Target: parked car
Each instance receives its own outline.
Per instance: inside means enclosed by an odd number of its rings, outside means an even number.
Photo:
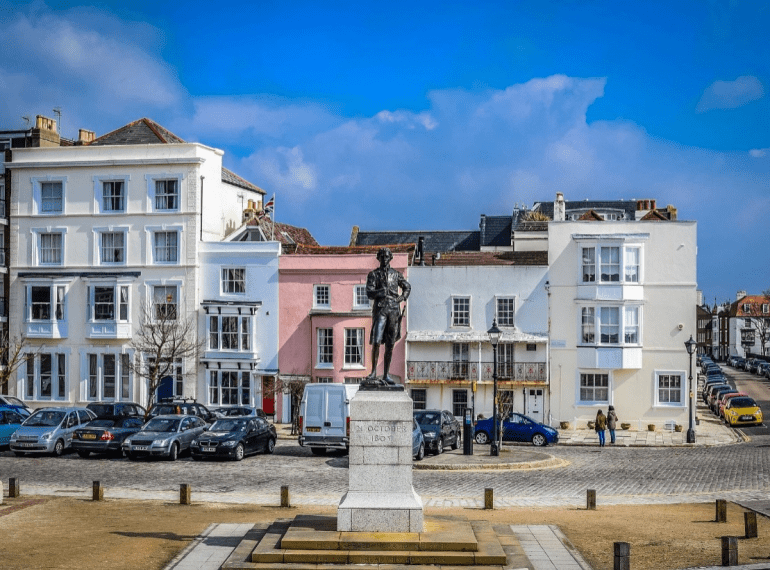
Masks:
[[[97,418],[137,417],[144,419],[147,414],[146,409],[141,405],[131,402],[91,402],[85,407],[95,413]]]
[[[203,419],[206,423],[211,424],[218,419],[216,415],[204,406],[191,399],[170,399],[164,399],[152,406],[147,414],[147,418],[152,418],[163,415],[180,415],[195,416]]]
[[[425,455],[425,442],[422,430],[414,417],[413,420],[412,445],[412,451],[413,459],[422,460]]]
[[[86,424],[95,418],[93,412],[84,408],[52,407],[38,409],[25,420],[22,425],[10,438],[10,449],[17,455],[22,456],[28,453],[46,453],[59,456],[70,447],[73,433],[79,427]]]
[[[308,446],[313,454],[320,455],[325,454],[327,449],[345,450],[349,449],[350,433],[350,401],[358,390],[360,385],[354,384],[327,383],[329,384],[306,384],[300,404],[298,441],[301,446]]]
[[[523,414],[511,413],[508,417],[504,418],[502,424],[502,441],[511,441],[530,442],[536,446],[541,446],[558,443],[558,431]],[[493,418],[488,418],[476,421],[475,430],[475,441],[480,444],[485,444],[491,441],[493,430]]]
[[[0,405],[5,406],[9,406],[21,408],[28,410],[30,410],[26,403],[19,399],[13,396],[4,395],[0,395]]]
[[[142,417],[118,416],[109,418],[98,418],[75,430],[72,441],[71,446],[82,458],[88,457],[91,453],[98,454],[123,454],[122,445],[126,438],[138,432],[144,423]]]
[[[763,421],[763,417],[761,409],[753,399],[749,397],[734,397],[729,400],[726,405],[724,411],[726,423],[731,426],[746,425],[761,425]]]
[[[195,416],[183,416],[177,415],[163,415],[152,418],[136,433],[125,439],[123,446],[124,453],[131,459],[148,456],[157,457],[165,457],[172,461],[176,460],[179,455],[190,448],[191,441],[207,430],[207,424],[202,418]]]
[[[745,358],[738,356],[731,356],[728,360],[728,365],[729,365],[734,368],[739,368],[741,364],[745,362]]]
[[[710,399],[709,406],[711,410],[715,415],[718,414],[719,408],[719,404],[721,399],[725,394],[734,393],[738,394],[738,390],[732,387],[722,388],[714,391],[711,395]]]
[[[745,369],[748,372],[755,373],[757,369],[757,367],[761,361],[755,358],[751,358],[746,362]]]
[[[724,388],[731,388],[733,387],[726,383],[714,383],[708,385],[704,390],[703,398],[705,403],[710,407],[711,403],[711,397],[714,392],[719,389]]]
[[[200,460],[206,458],[226,458],[240,461],[247,455],[259,452],[272,453],[275,447],[277,436],[275,427],[265,419],[254,416],[244,416],[219,419],[206,431],[191,441],[190,447],[191,455],[194,460]]]
[[[459,422],[449,411],[443,410],[415,410],[414,417],[423,433],[424,440],[427,451],[436,454],[441,454],[446,446],[450,446],[453,449],[457,449],[461,441],[461,426]]]
[[[728,393],[724,394],[720,399],[718,410],[718,414],[720,418],[724,420],[724,409],[728,401],[734,397],[747,396],[749,395],[744,392],[738,392],[734,393]]]
[[[770,363],[766,362],[760,362],[758,366],[757,367],[756,374],[759,376],[766,377],[769,369],[770,369]]]
[[[256,416],[268,420],[267,414],[261,409],[255,407],[245,406],[229,406],[225,407],[218,407],[210,408],[208,409],[219,418],[247,416]]]
[[[29,417],[29,413],[23,407],[21,410],[14,406],[0,406],[0,448],[8,446],[12,434],[21,427],[21,425],[26,418]]]

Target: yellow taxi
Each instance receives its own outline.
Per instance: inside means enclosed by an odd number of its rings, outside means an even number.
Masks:
[[[763,417],[761,409],[753,399],[747,396],[732,397],[725,406],[724,411],[724,417],[727,424],[731,426],[748,425],[760,425],[763,421]]]

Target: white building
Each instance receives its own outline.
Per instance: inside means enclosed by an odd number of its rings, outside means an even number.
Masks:
[[[417,409],[445,409],[460,417],[466,407],[474,409],[476,415],[491,416],[493,397],[493,352],[487,332],[494,320],[503,333],[498,349],[498,387],[502,409],[525,413],[539,420],[547,418],[547,308],[545,256],[488,251],[478,252],[448,252],[424,266],[410,266],[409,275],[412,292],[408,300],[407,321],[407,387]]]
[[[632,423],[632,429],[646,429],[647,423],[661,427],[670,419],[688,428],[688,375],[689,357],[684,344],[691,336],[696,337],[696,223],[665,216],[672,208],[662,212],[642,206],[637,216],[603,217],[601,208],[572,219],[560,194],[554,207],[555,217],[548,225],[551,410],[554,422],[563,421],[582,427],[595,418],[598,409],[606,409],[612,403],[621,421]]]
[[[31,355],[19,370],[14,393],[36,407],[53,403],[80,404],[97,400],[125,400],[147,403],[147,387],[133,378],[126,363],[135,356],[128,345],[137,327],[142,303],[150,304],[154,310],[173,310],[182,317],[198,314],[203,289],[208,294],[211,286],[202,287],[201,242],[220,241],[241,224],[243,210],[248,199],[261,203],[264,192],[222,167],[222,151],[196,143],[186,143],[152,121],[142,119],[97,139],[77,146],[15,149],[12,162],[4,164],[11,173],[13,194],[10,205],[10,334],[27,337]],[[196,362],[180,362],[170,390],[173,395],[203,399]]]

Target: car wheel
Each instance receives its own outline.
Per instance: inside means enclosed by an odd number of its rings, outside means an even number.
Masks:
[[[538,447],[546,445],[547,441],[544,435],[540,434],[541,433],[537,433],[533,435],[532,442],[533,445]]]
[[[311,451],[314,455],[318,455],[318,456],[327,454],[326,453],[326,449],[325,448],[317,447],[310,447]]]
[[[237,461],[241,461],[244,457],[244,449],[243,445],[239,443],[236,447],[235,450],[234,455],[234,459]]]
[[[90,451],[78,450],[77,453],[81,458],[88,458],[90,455]]]
[[[451,446],[452,451],[453,450],[457,450],[459,448],[460,442],[460,435],[458,432],[455,436],[453,443]]]
[[[489,443],[490,439],[487,433],[482,431],[475,433],[475,439],[476,443],[481,444],[485,444]]]
[[[425,447],[424,443],[421,443],[416,456],[416,460],[420,461],[421,460],[425,457]]]
[[[61,456],[64,450],[64,444],[63,440],[60,439],[56,441],[56,442],[53,449],[52,455],[57,456]]]
[[[436,455],[439,455],[443,453],[444,449],[443,439],[439,438],[437,442],[436,451]]]
[[[266,445],[265,452],[268,454],[272,454],[274,451],[276,442],[274,438],[269,438],[269,439]]]
[[[170,450],[168,458],[171,461],[176,461],[178,457],[179,451],[178,445],[179,444],[173,443]]]

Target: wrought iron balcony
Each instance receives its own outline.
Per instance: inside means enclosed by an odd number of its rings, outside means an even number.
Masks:
[[[419,361],[407,361],[407,378],[411,381],[447,381],[458,380],[471,381],[478,380],[491,382],[493,378],[493,362]],[[498,363],[497,369],[499,381],[530,381],[543,382],[547,381],[546,362],[507,362],[503,361]]]

